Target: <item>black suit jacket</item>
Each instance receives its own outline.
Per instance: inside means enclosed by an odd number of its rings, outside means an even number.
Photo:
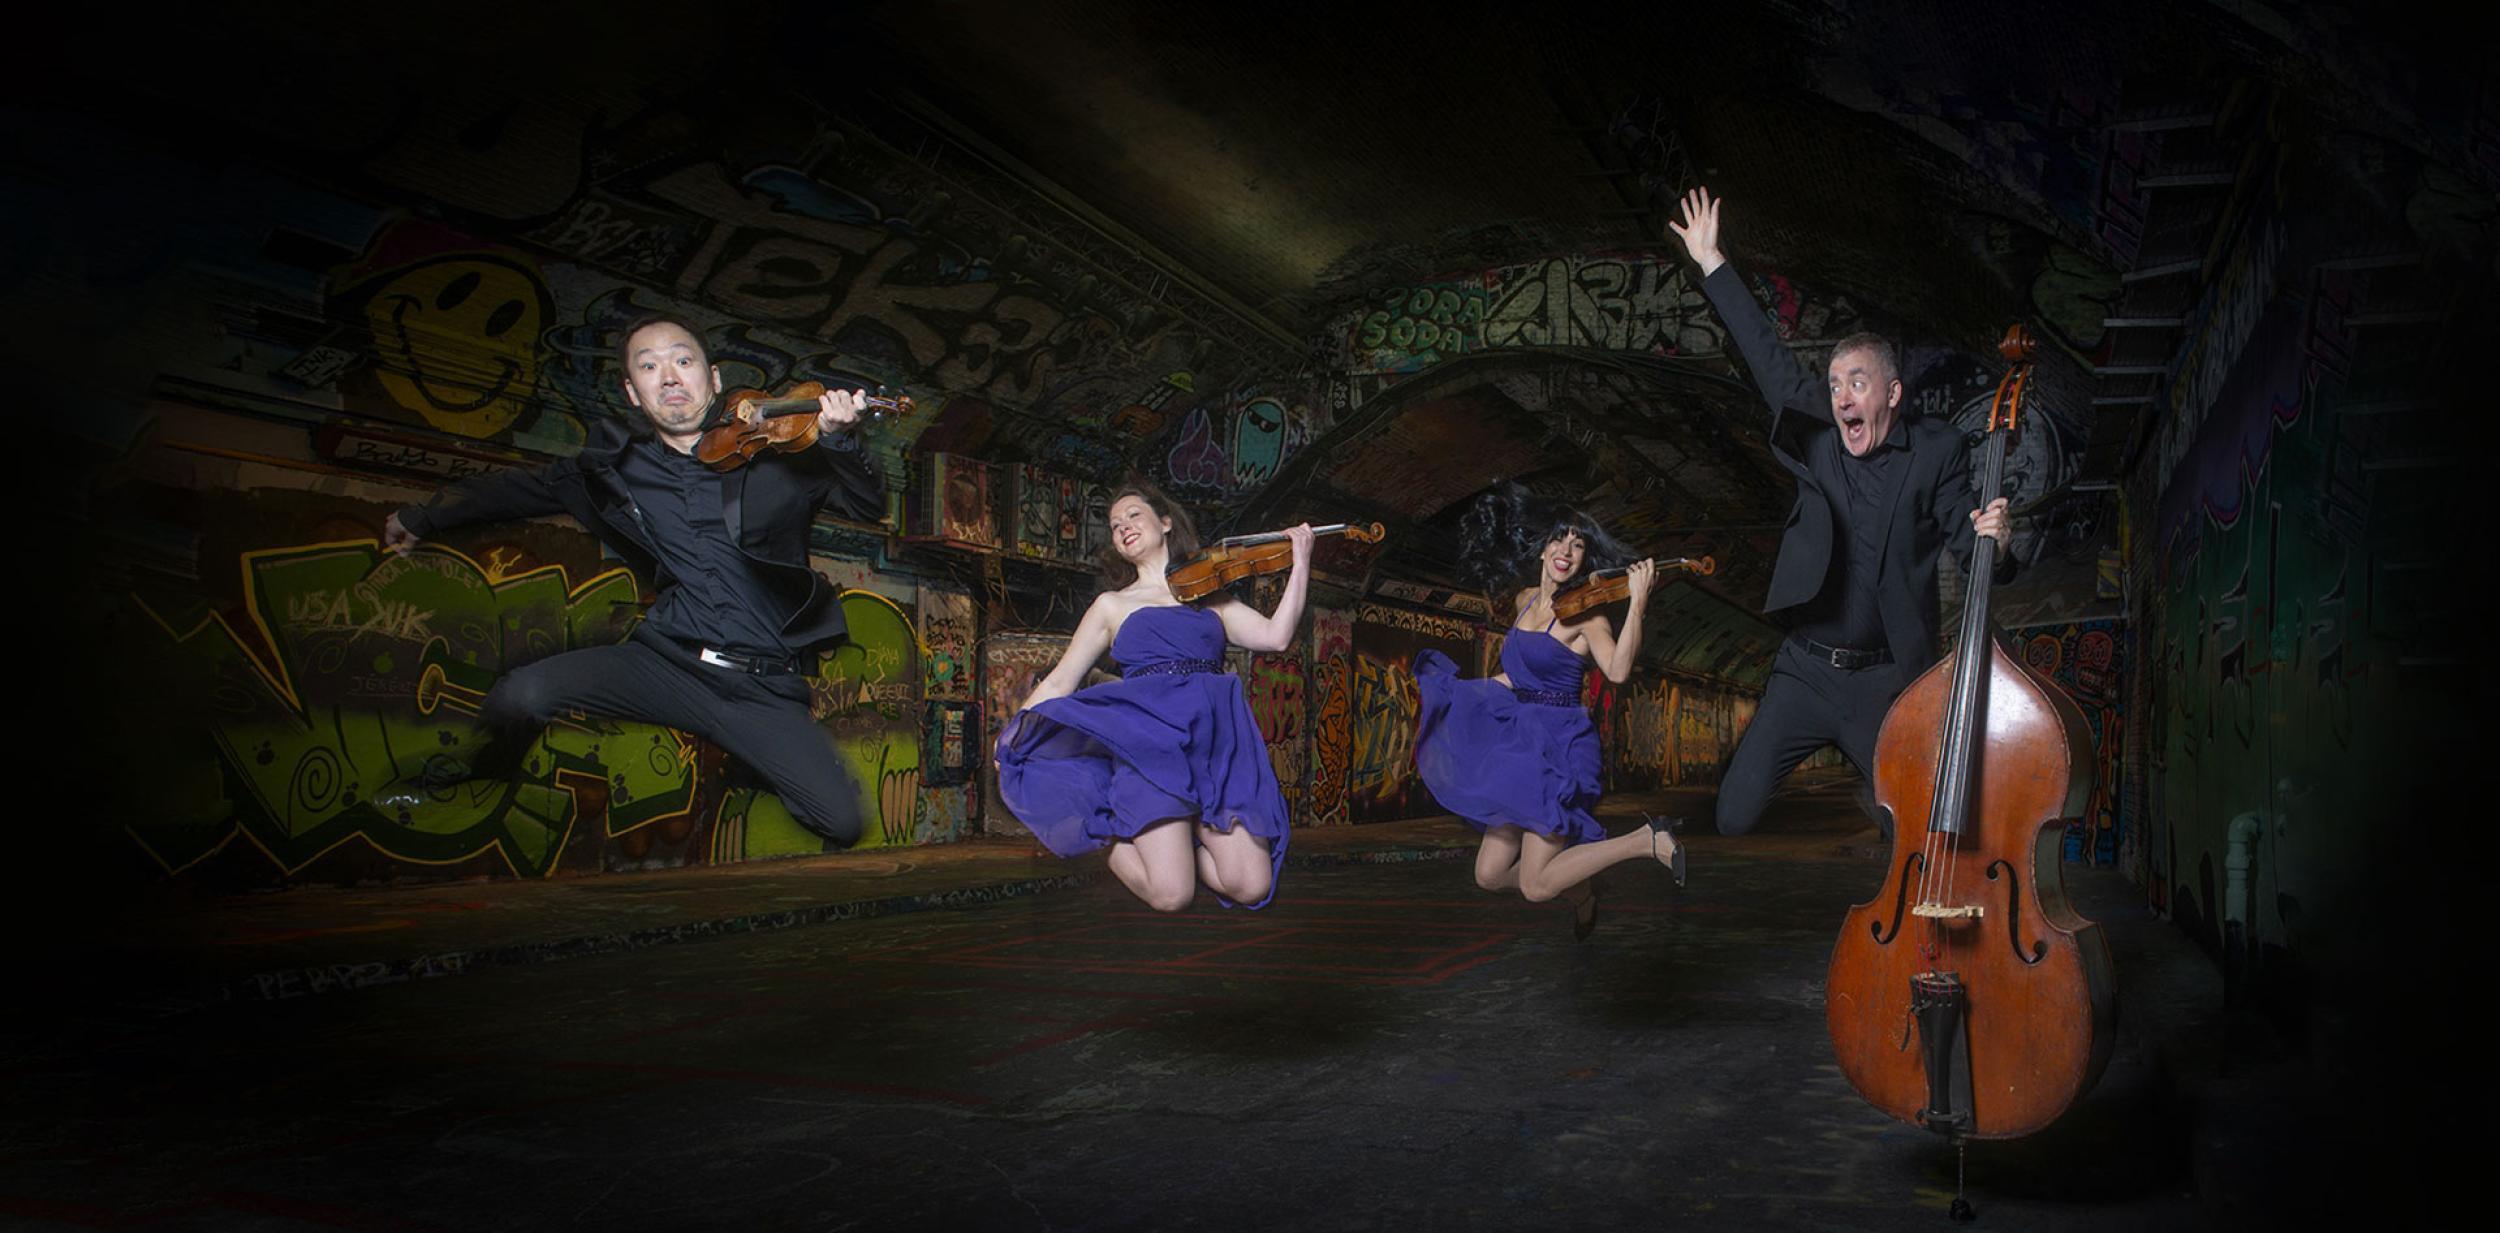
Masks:
[[[807,564],[808,529],[816,511],[829,505],[844,516],[873,521],[884,513],[884,479],[850,433],[810,449],[789,453],[769,452],[726,475],[722,489],[725,527],[761,580],[789,606],[781,630],[784,641],[801,654],[819,650],[847,633],[836,590]],[[423,506],[398,511],[403,528],[427,539],[462,526],[563,513],[571,516],[657,587],[669,585],[642,518],[616,466],[633,439],[613,420],[593,420],[590,443],[576,456],[538,467],[484,475],[448,485]]]
[[[1763,611],[1774,614],[1814,599],[1826,585],[1842,535],[1830,493],[1846,454],[1832,419],[1828,378],[1805,367],[1780,339],[1730,262],[1705,279],[1703,289],[1736,345],[1772,413],[1770,443],[1775,459],[1798,479],[1798,493],[1788,518]],[[1905,685],[1939,657],[1938,556],[1951,551],[1966,569],[1975,538],[1969,514],[1978,507],[1962,434],[1950,425],[1913,416],[1903,423],[1910,458],[1897,470],[1889,499],[1877,604],[1888,644]],[[2000,547],[1994,578],[2000,583],[2012,578],[2015,563]],[[1782,437],[1787,424],[1803,430],[1795,450]],[[1782,412],[1796,413],[1784,426]]]

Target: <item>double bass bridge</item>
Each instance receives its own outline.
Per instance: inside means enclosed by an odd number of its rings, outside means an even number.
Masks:
[[[1980,905],[1949,905],[1929,903],[1920,903],[1910,907],[1910,915],[1917,918],[1944,921],[1975,921],[1984,917],[1984,907]]]

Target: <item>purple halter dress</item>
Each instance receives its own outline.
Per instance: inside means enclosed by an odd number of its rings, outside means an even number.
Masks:
[[[1420,777],[1441,804],[1479,830],[1505,824],[1577,844],[1608,837],[1591,813],[1601,794],[1602,760],[1595,728],[1580,700],[1586,662],[1548,632],[1512,628],[1505,639],[1500,658],[1511,688],[1488,679],[1460,679],[1453,661],[1435,650],[1418,652],[1414,667],[1420,700],[1416,760]]]
[[[1072,858],[1133,837],[1153,824],[1181,817],[1227,832],[1242,826],[1268,842],[1274,872],[1280,874],[1289,836],[1289,814],[1239,677],[1223,670],[1224,630],[1215,612],[1193,606],[1140,608],[1125,619],[1110,648],[1125,677],[1032,706],[1011,718],[999,739],[1000,795],[1014,814],[1054,854]]]

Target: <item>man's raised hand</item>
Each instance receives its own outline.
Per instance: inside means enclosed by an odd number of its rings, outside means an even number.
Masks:
[[[1711,196],[1705,186],[1687,192],[1681,203],[1681,221],[1669,220],[1668,227],[1681,239],[1688,254],[1696,262],[1705,279],[1726,262],[1719,246],[1719,201]]]

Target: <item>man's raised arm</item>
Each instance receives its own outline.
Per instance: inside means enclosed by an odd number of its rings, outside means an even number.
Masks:
[[[1719,247],[1719,201],[1699,187],[1686,195],[1681,204],[1682,220],[1668,222],[1703,275],[1702,289],[1737,347],[1762,396],[1773,411],[1774,424],[1781,410],[1795,411],[1819,423],[1829,424],[1830,394],[1827,381],[1806,367],[1778,338],[1762,310]]]

